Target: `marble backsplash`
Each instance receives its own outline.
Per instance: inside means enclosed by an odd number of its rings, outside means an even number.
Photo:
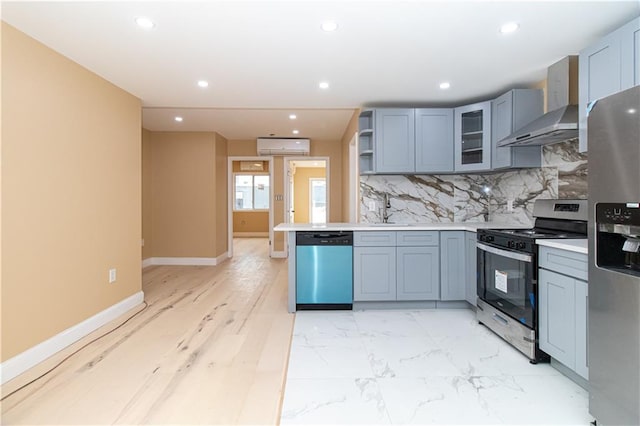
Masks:
[[[360,213],[361,222],[373,223],[382,221],[381,209],[385,192],[389,196],[391,206],[387,211],[390,222],[403,223],[448,222],[481,222],[487,219],[491,221],[518,223],[526,225],[532,225],[533,202],[538,198],[587,199],[587,156],[578,152],[577,139],[544,147],[542,155],[543,166],[539,168],[513,170],[480,174],[442,175],[364,175],[360,177],[361,200]],[[513,211],[507,210],[510,203]],[[374,204],[375,210],[368,210]]]

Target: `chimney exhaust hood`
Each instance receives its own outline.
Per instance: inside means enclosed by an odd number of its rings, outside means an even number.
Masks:
[[[578,137],[577,74],[577,56],[568,56],[548,68],[547,80],[547,113],[531,122],[497,143],[499,147],[544,145],[561,142]]]

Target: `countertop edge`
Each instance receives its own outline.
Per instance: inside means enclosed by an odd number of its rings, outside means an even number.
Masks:
[[[507,223],[485,222],[464,222],[458,223],[392,224],[345,223],[311,224],[306,223],[294,224],[282,223],[273,228],[274,231],[281,232],[312,231],[462,231],[477,232],[478,229],[483,229],[490,228],[495,229],[516,228],[525,229],[530,227],[530,225]]]
[[[588,241],[585,237],[584,239],[539,239],[535,241],[539,246],[543,246],[560,249],[577,253],[588,254]]]

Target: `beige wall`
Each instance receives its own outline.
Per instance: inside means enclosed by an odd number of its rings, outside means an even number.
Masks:
[[[228,140],[216,133],[215,138],[215,200],[216,210],[215,215],[216,221],[214,241],[215,241],[215,249],[214,256],[217,257],[225,254],[228,250],[228,171]]]
[[[132,295],[141,290],[140,246],[141,224],[141,105],[138,99],[2,22],[2,319],[2,361],[7,360]],[[117,282],[108,284],[109,268],[117,268]]]
[[[297,167],[294,176],[294,223],[310,223],[310,218],[309,201],[310,193],[309,182],[311,178],[326,178],[326,170],[323,168],[311,168]]]
[[[233,157],[237,156],[238,157],[246,156],[244,157],[253,157],[257,156],[257,143],[255,139],[250,140],[232,140],[228,141],[228,155]]]
[[[142,239],[144,243],[142,247],[142,259],[146,259],[151,257],[151,249],[153,245],[152,234],[152,209],[151,162],[151,136],[148,130],[142,128]]]
[[[257,211],[249,211],[247,212],[237,211],[233,213],[233,232],[247,232],[256,233],[254,232],[268,233],[270,228],[269,225],[269,212]]]
[[[150,179],[150,213],[144,212],[145,220],[150,220],[150,234],[151,244],[146,254],[150,257],[200,257],[213,258],[225,253],[227,248],[227,141],[220,135],[209,132],[149,132],[149,146],[145,153],[150,158],[145,160],[145,164],[150,164],[151,171],[143,175],[145,181],[142,186],[147,187],[146,179]]]
[[[341,140],[313,140],[311,144],[311,156],[320,157],[330,157],[329,167],[330,201],[330,208],[328,222],[339,222],[343,221],[342,211],[343,199],[342,191],[343,185],[343,165],[342,144]]]

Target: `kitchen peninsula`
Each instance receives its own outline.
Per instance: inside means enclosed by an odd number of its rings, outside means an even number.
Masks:
[[[462,222],[458,223],[377,223],[279,224],[273,230],[288,232],[288,312],[296,312],[297,290],[297,234],[310,232],[323,233],[353,233],[353,308],[430,308],[447,307],[460,308],[475,305],[476,291],[476,230],[482,228],[514,227],[514,223],[484,222]],[[331,267],[331,265],[317,265],[317,267]],[[515,225],[523,228],[527,225]]]

